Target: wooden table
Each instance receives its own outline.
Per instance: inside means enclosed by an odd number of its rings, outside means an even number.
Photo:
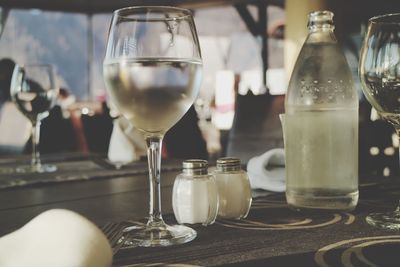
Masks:
[[[39,184],[7,188],[0,191],[0,234],[4,234],[21,226],[33,217],[46,210],[54,208],[63,208],[75,211],[85,216],[100,226],[107,222],[145,217],[148,212],[148,180],[146,172],[146,161],[138,164],[142,173],[127,177],[128,170],[133,170],[137,167],[124,168],[120,171],[112,170],[105,160],[103,166],[97,166],[106,176],[93,179]],[[76,168],[75,163],[78,162],[83,166],[95,163],[101,164],[98,156],[90,155],[80,157],[73,154],[71,155],[56,155],[53,160],[47,160],[58,165],[70,165]],[[171,191],[174,178],[178,171],[168,171],[163,174],[163,210],[171,213]],[[21,162],[26,163],[28,159],[24,157],[9,164],[7,159],[6,164],[0,162],[0,169],[5,166],[15,166]],[[121,172],[121,177],[116,176],[117,172]],[[8,176],[11,174],[0,174],[0,176]],[[25,179],[29,179],[29,175],[24,175]],[[178,170],[179,165],[173,161]],[[58,173],[50,174],[56,176]]]
[[[189,244],[165,248],[139,248],[120,250],[114,257],[114,266],[145,266],[149,264],[160,263],[162,267],[168,264],[179,263],[200,266],[399,266],[400,233],[387,231],[373,228],[366,224],[365,215],[372,211],[392,210],[400,196],[398,179],[378,177],[362,177],[360,189],[361,197],[359,205],[355,211],[348,213],[341,212],[305,214],[292,211],[287,208],[283,194],[256,191],[250,215],[245,221],[235,221],[221,220],[209,227],[195,226],[199,236]],[[148,211],[148,179],[145,173],[146,162],[141,162],[118,171],[113,170],[106,162],[97,157],[89,156],[64,155],[63,157],[51,157],[46,159],[64,167],[78,163],[89,168],[87,173],[92,173],[94,168],[99,168],[103,174],[111,174],[84,180],[46,183],[0,189],[0,234],[2,235],[18,228],[43,211],[54,208],[63,208],[75,211],[83,215],[101,227],[107,223],[144,218]],[[164,165],[168,167],[162,174],[163,211],[168,222],[174,221],[171,211],[171,192],[173,180],[179,169],[180,161],[166,161]],[[7,159],[0,160],[0,168],[17,165],[28,159]],[[377,265],[366,264],[372,262]],[[136,174],[129,175],[131,171]]]

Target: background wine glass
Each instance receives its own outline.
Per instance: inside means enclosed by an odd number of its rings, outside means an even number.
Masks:
[[[51,108],[54,106],[58,91],[54,78],[54,71],[52,65],[42,64],[34,64],[30,65],[20,66],[16,65],[13,72],[10,91],[12,100],[14,101],[19,109],[32,123],[32,156],[31,165],[23,166],[17,168],[17,172],[53,172],[57,169],[55,165],[45,164],[41,164],[40,155],[38,148],[40,136],[40,128],[41,120],[47,117]]]
[[[400,13],[398,14],[391,14],[370,18],[368,26],[368,30],[364,40],[360,61],[359,72],[365,96],[371,104],[385,120],[391,123],[394,127],[400,138]],[[386,213],[375,213],[368,215],[366,219],[368,223],[374,226],[390,229],[400,229],[400,208],[399,205],[395,211]]]
[[[202,73],[202,64],[199,44],[193,19],[191,12],[184,9],[168,7],[132,7],[118,10],[114,12],[111,23],[103,69],[107,89],[112,101],[123,116],[142,132],[147,144],[150,188],[149,218],[147,223],[144,227],[134,226],[126,228],[121,242],[126,246],[166,246],[188,242],[195,238],[196,232],[191,228],[181,225],[175,225],[171,226],[164,223],[161,210],[160,181],[161,151],[163,136],[189,109],[198,94]]]

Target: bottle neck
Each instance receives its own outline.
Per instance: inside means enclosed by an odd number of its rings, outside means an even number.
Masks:
[[[316,11],[309,14],[309,18],[307,26],[309,31],[308,37],[306,41],[308,43],[336,43],[337,41],[334,32],[333,13],[329,11]]]
[[[309,21],[308,23],[308,27],[309,33],[318,32],[327,32],[329,31],[333,32],[335,27],[334,28],[333,22],[325,21]]]
[[[328,11],[315,11],[311,13],[310,13],[308,17],[308,22],[307,26],[310,31],[319,30],[325,30],[323,29],[333,30],[334,28],[333,18],[334,14],[332,12]]]
[[[327,28],[309,29],[309,33],[306,40],[306,43],[337,43],[337,40],[333,30],[334,30],[334,27],[328,28],[330,27],[325,27]]]

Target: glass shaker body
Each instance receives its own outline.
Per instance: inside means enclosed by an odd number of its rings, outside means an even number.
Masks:
[[[308,23],[309,33],[297,60],[290,80],[285,102],[284,134],[286,161],[286,196],[288,204],[293,207],[303,209],[318,209],[351,210],[356,206],[358,199],[358,97],[354,86],[350,69],[333,32],[333,13],[326,11],[317,11],[310,14]]]
[[[197,224],[208,225],[214,223],[218,212],[218,193],[214,175],[208,173],[207,168],[208,166],[207,161],[201,160],[186,160],[183,164],[183,172],[176,177],[173,188],[173,209],[177,222],[181,224]]]
[[[250,184],[247,173],[240,168],[240,160],[236,158],[222,158],[217,160],[217,167],[214,173],[216,180],[218,189],[219,201],[218,218],[231,219],[241,219],[247,217],[251,206],[252,200]]]

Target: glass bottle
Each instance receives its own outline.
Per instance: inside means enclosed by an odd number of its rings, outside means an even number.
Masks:
[[[358,201],[358,99],[348,64],[334,34],[333,13],[326,11],[317,11],[310,14],[308,24],[309,34],[301,50],[292,73],[285,101],[284,133],[286,160],[286,196],[288,204],[293,207],[303,209],[319,209],[350,210],[354,208]]]
[[[241,163],[239,158],[226,157],[218,159],[215,172],[214,171],[218,189],[219,201],[218,218],[231,219],[241,219],[247,217],[252,201],[251,191],[249,179],[247,173],[241,169]]]
[[[177,222],[181,224],[199,224],[208,225],[214,223],[218,212],[218,193],[214,175],[208,173],[208,162],[205,160],[192,159],[183,161],[183,172],[176,177],[173,187],[173,209]]]

